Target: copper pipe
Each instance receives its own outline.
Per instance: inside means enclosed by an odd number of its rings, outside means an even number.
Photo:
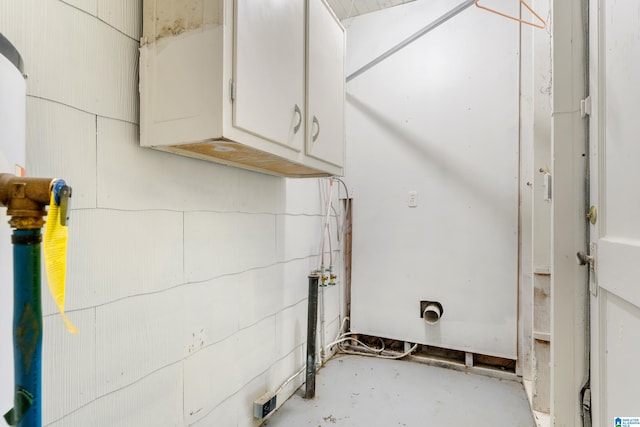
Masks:
[[[47,215],[45,206],[49,204],[51,191],[55,179],[51,178],[40,178],[20,177],[10,174],[2,173],[0,176],[0,206],[7,207],[7,215],[11,217],[9,223],[11,227],[19,229],[38,229],[43,227],[44,223],[43,217]]]

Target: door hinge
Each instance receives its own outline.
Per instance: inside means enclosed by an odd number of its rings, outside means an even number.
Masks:
[[[235,85],[232,79],[229,82],[229,90],[230,102],[232,102],[232,104],[235,100]]]
[[[587,96],[586,98],[580,101],[580,103],[581,117],[584,118],[588,115],[592,115],[592,103],[591,96]]]

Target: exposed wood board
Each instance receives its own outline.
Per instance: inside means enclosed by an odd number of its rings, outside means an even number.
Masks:
[[[309,177],[326,176],[331,175],[304,165],[298,164],[278,156],[237,143],[229,141],[212,141],[189,144],[185,144],[168,147],[168,151],[202,159],[246,168],[267,173],[285,176]]]
[[[364,14],[410,2],[415,0],[328,0],[329,4],[338,18],[342,20],[348,18]]]
[[[533,372],[533,382],[532,405],[533,410],[545,413],[549,413],[550,409],[550,400],[551,386],[550,369],[551,359],[549,342],[535,339],[533,342],[534,363]]]
[[[343,307],[345,315],[350,315],[351,311],[351,288],[352,266],[352,234],[353,230],[352,217],[352,211],[351,207],[352,199],[346,199],[346,212],[344,220],[345,221],[344,230],[343,252],[344,268],[344,276],[341,281],[344,287],[344,298]]]

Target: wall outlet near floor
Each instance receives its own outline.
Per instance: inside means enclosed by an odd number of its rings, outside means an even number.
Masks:
[[[276,409],[277,403],[277,396],[272,393],[268,392],[259,398],[254,402],[254,417],[258,419],[262,419],[264,418]]]

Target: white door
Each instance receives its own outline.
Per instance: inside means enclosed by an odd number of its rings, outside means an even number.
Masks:
[[[237,0],[235,14],[235,48],[234,69],[235,97],[233,119],[234,126],[301,152],[304,142],[304,106],[305,98],[304,73],[305,59],[304,54],[305,40],[304,25],[305,21],[304,0]]]
[[[615,419],[619,417],[640,417],[640,296],[640,3],[636,1],[591,0],[591,33],[590,37],[591,77],[591,94],[594,105],[590,128],[591,204],[597,208],[597,221],[591,227],[591,240],[595,257],[595,271],[590,282],[591,296],[592,363],[591,367],[594,426],[616,426]]]
[[[344,94],[345,76],[344,71],[345,37],[343,28],[324,1],[310,0],[308,4],[308,59],[307,70],[308,86],[307,143],[306,147],[308,155],[342,167],[344,163]]]

